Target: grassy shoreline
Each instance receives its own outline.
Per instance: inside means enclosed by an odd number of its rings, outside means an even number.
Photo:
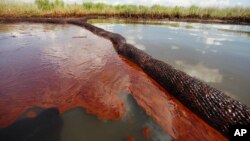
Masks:
[[[201,8],[196,6],[186,7],[167,7],[158,5],[154,5],[149,7],[145,6],[127,5],[110,5],[102,3],[89,3],[65,5],[61,0],[56,0],[53,2],[49,2],[46,0],[37,0],[36,4],[12,3],[0,2],[0,17],[11,17],[15,18],[30,17],[78,17],[90,15],[111,17],[122,18],[145,19],[165,19],[176,20],[180,19],[185,20],[208,21],[212,22],[218,20],[231,23],[242,24],[240,23],[250,24],[250,8],[237,7],[223,8],[217,8],[213,7]]]

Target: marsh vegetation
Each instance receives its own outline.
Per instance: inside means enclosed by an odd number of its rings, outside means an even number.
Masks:
[[[203,8],[195,6],[187,7],[183,7],[177,6],[173,7],[169,7],[158,5],[149,6],[137,5],[111,5],[103,3],[97,3],[87,2],[80,4],[66,4],[60,0],[55,0],[51,1],[47,0],[36,0],[34,4],[20,3],[0,2],[0,17],[29,17],[34,16],[57,17],[75,16],[94,15],[105,15],[123,17],[131,17],[136,18],[140,17],[155,18],[189,18],[222,19],[231,19],[250,20],[250,7],[226,7],[222,8],[214,7],[203,7]]]

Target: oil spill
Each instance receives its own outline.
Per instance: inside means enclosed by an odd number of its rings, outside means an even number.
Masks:
[[[0,32],[0,59],[0,128],[8,128],[15,124],[23,113],[33,107],[39,107],[47,109],[53,107],[57,108],[64,123],[62,128],[55,130],[65,137],[60,139],[71,139],[77,137],[81,138],[81,129],[92,133],[93,138],[97,138],[95,135],[99,129],[100,136],[113,137],[120,140],[124,140],[128,139],[132,140],[138,138],[135,134],[142,136],[144,125],[136,131],[126,125],[116,126],[116,124],[120,124],[125,121],[130,121],[129,104],[125,101],[133,101],[124,99],[124,93],[129,93],[135,100],[138,105],[167,133],[175,140],[226,140],[223,136],[204,122],[191,112],[166,91],[162,89],[159,85],[136,66],[120,56],[115,51],[110,41],[104,39],[94,35],[88,31],[79,27],[68,25],[34,24],[22,24],[0,25],[3,30],[6,26],[12,29],[8,32]],[[131,117],[133,124],[128,124],[128,126],[135,126],[134,124],[145,122],[137,111],[134,116],[139,116],[140,118]],[[39,118],[39,114],[27,112],[24,117],[30,120]],[[86,117],[94,115],[96,118],[92,117],[84,122],[84,118],[76,120],[83,115]],[[153,137],[156,130],[151,128],[149,137]],[[85,36],[88,38],[71,39],[76,36]],[[17,38],[9,38],[10,32]],[[75,126],[75,131],[71,132],[68,130]],[[89,125],[79,127],[80,123]],[[30,32],[33,36],[28,36]],[[106,121],[103,123],[98,123],[101,121]],[[124,134],[130,131],[130,134]],[[156,135],[158,138],[162,135]],[[149,132],[143,131],[148,134]]]

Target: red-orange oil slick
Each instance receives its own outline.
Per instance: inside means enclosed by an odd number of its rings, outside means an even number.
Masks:
[[[12,31],[5,33],[0,33],[3,40],[0,40],[0,127],[2,128],[10,125],[26,110],[33,107],[41,107],[45,108],[52,107],[58,107],[61,113],[67,110],[77,107],[84,107],[88,113],[96,115],[99,119],[114,120],[118,120],[122,118],[126,111],[124,102],[119,95],[122,92],[128,92],[132,94],[139,106],[143,108],[165,131],[171,135],[174,140],[221,140],[226,140],[223,136],[191,112],[179,102],[170,94],[159,86],[155,81],[150,78],[136,66],[118,55],[115,51],[110,41],[96,36],[86,30],[79,27],[66,25],[62,26],[50,25],[36,25],[21,24],[17,25],[11,25]],[[24,29],[29,34],[19,34]],[[144,133],[147,135],[151,133],[145,129]],[[86,38],[72,38],[72,37],[84,36]],[[57,30],[65,28],[70,31]],[[29,117],[34,117],[34,114],[28,114]],[[16,35],[15,39],[10,35]],[[80,32],[71,32],[71,30],[76,31]],[[135,140],[131,138],[128,140]]]

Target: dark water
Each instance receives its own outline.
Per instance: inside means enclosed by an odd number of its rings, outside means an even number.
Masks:
[[[164,61],[196,78],[197,78],[211,85],[212,86],[225,92],[232,97],[249,106],[250,106],[250,74],[249,76],[250,68],[250,26],[214,24],[185,23],[181,22],[151,22],[151,24],[125,24],[121,21],[93,21],[96,25],[106,30],[121,34],[127,39],[128,43],[132,44],[156,58]]]
[[[122,141],[131,136],[136,140],[144,141],[160,141],[171,140],[170,136],[164,132],[162,128],[138,106],[133,97],[126,92],[127,85],[131,85],[132,78],[137,79],[136,75],[148,85],[154,86],[149,79],[125,63],[116,53],[110,41],[99,37],[80,27],[69,25],[37,24],[31,24],[24,23],[20,24],[0,24],[0,128],[0,141],[24,140],[35,141],[96,141]],[[143,128],[149,128],[151,135],[148,139],[142,135]],[[125,109],[125,115],[119,120]],[[140,82],[135,81],[136,84]],[[144,88],[137,88],[140,90]]]
[[[125,94],[121,94],[122,98],[125,100],[127,112],[124,118],[121,120],[116,121],[100,120],[95,116],[88,114],[84,109],[80,108],[74,108],[67,111],[60,115],[57,108],[49,108],[47,109],[35,107],[36,108],[31,108],[24,112],[16,122],[10,126],[6,128],[0,128],[0,139],[4,141],[35,141],[33,140],[40,141],[99,141],[124,141],[131,137],[136,140],[143,141],[170,141],[171,137],[166,134],[154,121],[138,106],[132,96],[124,93]],[[145,137],[143,134],[143,130],[146,126],[150,131],[150,138]],[[34,112],[38,115],[36,117],[31,119],[27,117],[27,112]]]

